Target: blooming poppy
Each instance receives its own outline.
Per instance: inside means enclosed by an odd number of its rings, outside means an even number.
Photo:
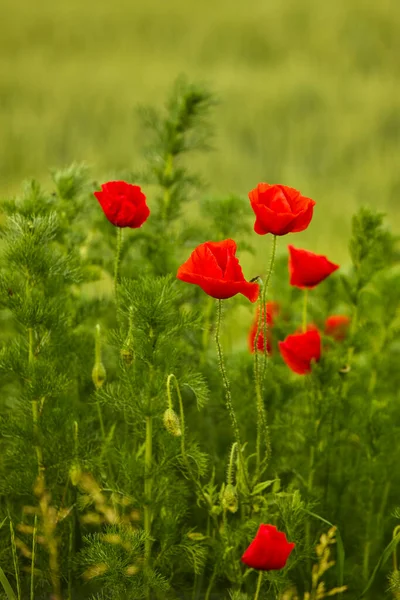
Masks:
[[[296,373],[303,375],[311,372],[311,360],[319,361],[321,356],[321,336],[318,330],[315,326],[311,326],[306,332],[296,333],[287,336],[285,340],[279,343],[279,348],[283,359],[290,369]]]
[[[272,301],[266,303],[266,319],[268,328],[267,329],[267,337],[266,350],[268,354],[271,354],[272,348],[272,343],[271,328],[274,323],[274,319],[279,313],[280,307],[278,303]],[[256,317],[250,329],[248,337],[248,346],[251,353],[254,353],[255,338],[257,333],[260,308],[257,306]],[[257,350],[263,353],[265,348],[264,339],[264,314],[263,319],[260,325],[261,325],[257,341]]]
[[[126,227],[133,228],[140,228],[149,216],[150,211],[146,203],[146,197],[138,185],[129,184],[123,181],[111,181],[101,185],[101,191],[93,192],[102,208],[106,217],[114,226],[122,228]]]
[[[298,190],[284,185],[271,185],[267,183],[259,183],[256,188],[248,193],[251,205],[256,217],[254,227],[254,231],[258,234],[262,235],[270,233],[280,236],[290,233],[299,232],[305,230],[308,226],[312,218],[315,201],[302,195]]]
[[[277,530],[275,526],[267,524],[261,524],[255,537],[240,559],[250,568],[268,571],[281,569],[285,566],[289,556],[296,544],[288,541],[285,534]]]
[[[318,255],[306,250],[296,248],[289,244],[289,262],[290,284],[300,288],[313,288],[339,268],[339,266],[331,262],[323,255]]]
[[[237,244],[231,239],[227,239],[220,242],[206,242],[198,246],[192,253],[189,259],[178,268],[177,278],[188,283],[199,285],[208,295],[218,299],[226,299],[234,296],[239,293],[245,296],[253,303],[257,300],[259,293],[259,284],[246,281],[236,255]]]
[[[325,329],[324,331],[327,336],[333,337],[336,341],[341,341],[345,339],[350,323],[350,318],[346,315],[331,315],[326,319],[325,324]]]

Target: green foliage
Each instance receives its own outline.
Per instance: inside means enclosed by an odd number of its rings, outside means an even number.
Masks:
[[[198,242],[240,236],[240,251],[252,250],[253,240],[247,199],[232,195],[200,199],[198,177],[189,172],[188,153],[208,146],[208,122],[212,96],[204,88],[179,80],[163,113],[146,111],[150,143],[140,181],[152,182],[152,215],[140,230],[124,231],[121,255],[121,276],[113,287],[116,235],[92,194],[95,187],[86,167],[77,164],[52,174],[56,192],[48,194],[34,182],[28,183],[19,197],[3,203],[0,280],[0,522],[13,522],[13,533],[0,526],[0,581],[9,597],[21,582],[21,597],[34,597],[153,600],[224,597],[239,600],[254,598],[258,577],[239,560],[262,523],[275,524],[296,546],[285,569],[264,574],[262,591],[281,600],[290,588],[301,598],[310,593],[316,542],[332,523],[337,527],[336,568],[326,572],[326,590],[348,583],[347,598],[383,598],[388,575],[393,593],[397,593],[397,568],[389,572],[389,561],[399,541],[390,516],[400,494],[399,460],[395,450],[400,433],[398,348],[400,283],[394,238],[386,228],[382,216],[363,208],[354,216],[350,249],[352,264],[341,277],[334,275],[309,294],[308,319],[323,331],[327,315],[343,313],[350,317],[350,329],[342,341],[323,334],[323,356],[310,375],[302,378],[290,372],[280,357],[276,343],[301,325],[303,301],[299,290],[288,286],[287,255],[278,256],[268,300],[279,301],[280,313],[271,331],[273,351],[267,361],[260,402],[266,411],[272,452],[257,457],[257,402],[252,355],[241,346],[229,348],[227,323],[235,333],[239,322],[251,324],[240,298],[229,300],[222,340],[242,447],[235,441],[225,404],[226,394],[212,341],[216,309],[213,301],[197,288],[175,280],[176,269]],[[185,227],[185,202],[194,193],[199,199],[199,220]],[[165,412],[174,415],[175,427],[165,427]],[[257,269],[263,274],[267,262],[265,253]]]

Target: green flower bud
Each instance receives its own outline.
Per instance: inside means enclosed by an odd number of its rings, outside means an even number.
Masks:
[[[125,343],[120,352],[120,355],[123,361],[127,366],[131,365],[134,359],[134,353],[132,349],[129,345]]]
[[[92,372],[92,379],[96,389],[100,389],[104,383],[106,379],[106,371],[104,366],[102,362],[101,361],[97,361],[94,366]]]
[[[80,480],[82,473],[82,472],[81,468],[78,462],[73,462],[69,470],[69,476],[72,484],[75,488],[77,486]]]
[[[163,419],[164,425],[168,432],[175,436],[181,436],[182,434],[180,423],[180,419],[173,409],[169,408],[164,412]]]
[[[238,498],[237,494],[236,487],[230,484],[227,484],[223,492],[222,499],[222,503],[223,507],[233,513],[235,513],[238,509]]]

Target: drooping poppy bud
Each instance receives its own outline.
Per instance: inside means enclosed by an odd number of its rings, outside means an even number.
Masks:
[[[95,351],[95,363],[92,372],[92,379],[95,386],[97,390],[101,388],[104,383],[106,379],[106,372],[101,356],[101,345],[100,330],[100,326],[98,323],[96,326]]]
[[[280,570],[285,566],[289,556],[296,544],[288,542],[285,534],[277,530],[275,526],[267,524],[261,524],[255,537],[240,559],[250,568],[267,571],[272,570]]]
[[[171,435],[178,436],[182,435],[180,420],[178,416],[175,411],[171,408],[167,408],[164,413],[163,418],[164,425],[167,430]]]

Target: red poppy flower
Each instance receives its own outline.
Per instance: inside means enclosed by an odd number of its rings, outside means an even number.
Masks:
[[[276,527],[268,524],[261,524],[254,539],[244,553],[241,559],[248,567],[265,571],[282,569],[285,566],[289,556],[296,544],[287,541],[286,535],[282,532],[278,531]]]
[[[271,329],[274,323],[274,317],[278,315],[280,310],[279,303],[271,301],[266,303],[267,334],[267,338],[266,349],[268,354],[271,354],[272,350],[272,342]],[[251,353],[254,353],[255,338],[257,333],[259,314],[259,307],[257,307],[256,316],[254,321],[250,329],[248,337],[248,346]],[[264,322],[262,322],[257,341],[257,350],[263,353],[265,348],[264,339]]]
[[[339,268],[339,266],[331,262],[324,255],[318,255],[306,250],[296,248],[289,244],[289,262],[290,284],[300,288],[313,288],[325,279],[331,274]]]
[[[146,203],[146,197],[139,186],[130,184],[123,181],[111,181],[101,186],[102,190],[94,193],[102,208],[106,217],[114,226],[122,228],[126,227],[133,228],[140,228],[149,216],[150,211]]]
[[[229,239],[219,242],[206,242],[198,246],[192,253],[189,259],[178,268],[177,278],[188,283],[199,285],[208,295],[218,299],[226,299],[234,296],[239,293],[245,296],[253,303],[257,300],[259,293],[259,285],[245,280],[238,260],[235,255],[237,246],[233,239]]]
[[[282,185],[272,185],[265,183],[259,183],[257,187],[248,193],[252,209],[257,217],[254,226],[254,231],[258,234],[263,235],[269,233],[280,236],[290,233],[299,232],[304,230],[308,227],[313,215],[313,208],[316,202],[309,198],[302,196],[300,192],[293,188]]]
[[[326,319],[325,324],[325,335],[333,337],[336,341],[341,341],[345,339],[350,323],[350,318],[346,315],[331,315]]]
[[[279,348],[283,359],[290,369],[296,373],[303,375],[311,372],[311,360],[319,361],[321,356],[321,337],[317,327],[311,326],[308,331],[301,333],[295,333],[288,336],[283,342],[279,342]]]

